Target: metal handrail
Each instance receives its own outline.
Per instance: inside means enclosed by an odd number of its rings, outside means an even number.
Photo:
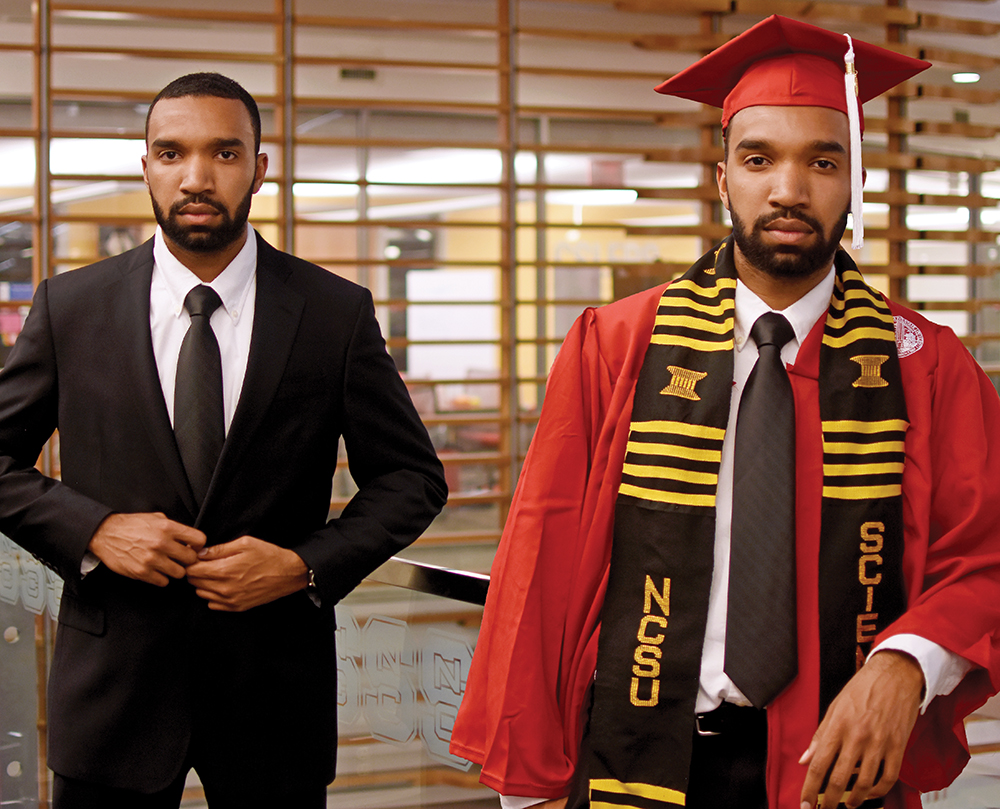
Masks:
[[[368,576],[368,581],[391,585],[429,594],[461,601],[481,606],[485,604],[490,579],[489,575],[447,568],[397,557],[392,557]]]

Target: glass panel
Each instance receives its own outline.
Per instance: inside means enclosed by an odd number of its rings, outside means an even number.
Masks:
[[[33,211],[35,180],[35,142],[28,138],[0,138],[0,163],[5,168],[0,174],[0,217],[19,214],[29,214]]]
[[[482,611],[480,606],[367,582],[337,606],[339,734],[338,777],[328,793],[327,807],[403,807],[456,805],[464,807],[497,806],[496,794],[477,783],[477,768],[448,752],[451,730],[464,691]],[[1,803],[35,808],[48,789],[47,775],[39,782],[39,729],[45,726],[37,672],[45,668],[62,590],[62,581],[6,538],[0,535],[0,769]],[[196,775],[190,776],[183,807],[205,806]],[[489,563],[480,557],[478,566]]]
[[[33,42],[32,12],[33,0],[4,0],[3,9],[3,23],[0,27],[0,44],[14,44],[27,45]],[[6,76],[4,72],[5,80],[6,85]]]
[[[23,50],[7,51],[0,44],[0,73],[3,77],[3,97],[0,101],[0,129],[28,129],[33,125],[30,101],[32,95],[33,79],[33,59],[31,53]],[[8,26],[7,22],[1,22],[0,27],[0,39],[5,36]],[[19,26],[11,26],[12,32],[16,34]]]
[[[464,603],[386,587],[365,585],[337,606],[339,667],[338,676],[339,726],[338,777],[329,791],[328,807],[396,807],[430,805],[497,806],[496,794],[477,784],[477,773],[467,761],[452,756],[447,750],[454,719],[464,690],[482,609]]]
[[[44,702],[44,683],[39,681],[37,671],[46,669],[46,630],[52,626],[52,617],[57,614],[62,588],[61,580],[0,534],[0,625],[3,639],[0,643],[0,777],[0,794],[4,805],[38,806],[40,791],[39,748],[39,728],[44,727],[45,719],[41,706]],[[47,791],[47,784],[43,783],[40,788]]]
[[[132,175],[141,176],[141,159],[146,152],[144,139],[140,138],[56,138],[52,140],[50,150],[50,169],[54,175],[71,174],[100,175]]]
[[[105,91],[117,94],[138,93],[151,99],[166,84],[190,70],[191,65],[180,59],[127,57],[111,54],[103,58],[95,58],[89,54],[55,53],[52,57],[52,84],[63,90],[89,90]],[[198,70],[219,72],[238,80],[254,97],[274,95],[276,86],[276,68],[271,64],[251,62],[199,59],[197,65]],[[159,37],[158,28],[147,30],[145,37]],[[131,31],[130,36],[142,35]]]
[[[20,332],[26,310],[17,304],[29,302],[33,296],[32,267],[34,247],[33,238],[33,225],[22,221],[0,221],[0,365],[4,361],[13,341]]]
[[[304,96],[345,99],[364,99],[366,104],[381,102],[385,105],[409,106],[415,94],[414,88],[418,87],[420,104],[430,106],[437,104],[453,107],[469,106],[489,111],[488,105],[497,104],[497,83],[490,71],[438,70],[432,67],[423,68],[418,64],[408,64],[402,67],[382,64],[375,68],[360,69],[338,68],[328,65],[300,65],[295,70],[297,91]],[[393,53],[392,59],[407,59],[405,45],[392,52],[387,50],[396,38],[391,34],[379,33],[378,50],[384,53]],[[407,103],[398,105],[400,99],[405,99]]]
[[[231,19],[216,21],[204,19],[195,24],[185,19],[165,19],[161,17],[143,17],[133,3],[127,15],[80,9],[70,12],[56,12],[52,33],[53,44],[58,47],[79,47],[103,49],[111,59],[116,50],[138,48],[160,51],[176,50],[231,54],[235,57],[248,53],[266,53],[275,50],[274,26],[242,23],[231,18],[232,5],[214,10],[226,13]],[[198,11],[210,12],[213,4],[198,1]],[[273,12],[273,0],[259,0],[270,7],[266,12]],[[241,1],[241,11],[247,11],[252,4]],[[168,6],[157,2],[159,9]],[[177,75],[190,71],[181,69]]]

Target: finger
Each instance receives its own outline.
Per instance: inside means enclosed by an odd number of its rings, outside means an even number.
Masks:
[[[185,570],[187,579],[195,586],[217,591],[226,578],[218,568],[218,566],[208,563],[198,562]]]
[[[154,571],[173,579],[181,579],[185,577],[186,573],[186,568],[182,561],[179,560],[175,561],[168,557],[165,557]]]
[[[874,786],[869,794],[869,798],[877,798],[882,797],[888,793],[899,779],[902,762],[902,749],[889,751],[881,762],[874,780]]]
[[[198,561],[197,551],[183,543],[173,541],[165,545],[163,549],[164,558],[172,562],[181,567],[181,575],[183,575],[183,570]]]
[[[819,745],[815,737],[803,758],[809,757],[808,762],[802,761],[809,765],[800,795],[801,809],[811,809],[816,806],[819,798],[820,791],[823,787],[824,779],[834,761],[834,755],[825,752]]]
[[[243,608],[213,591],[205,589],[196,589],[196,593],[207,602],[208,608],[213,611],[234,612],[238,612],[243,611]]]
[[[857,757],[842,750],[830,773],[820,806],[824,809],[835,809],[841,802],[854,774],[855,768],[850,762],[857,761]]]
[[[170,583],[170,578],[166,575],[154,569],[150,568],[134,576],[137,580],[159,587],[165,587]]]
[[[872,791],[881,768],[881,760],[876,756],[870,756],[861,762],[856,780],[852,789],[844,801],[848,809],[855,809],[867,799],[872,796]]]
[[[174,539],[197,551],[201,549],[205,546],[207,539],[206,535],[201,531],[190,526],[171,521],[170,526]]]
[[[240,540],[234,540],[234,541],[206,546],[198,550],[197,555],[201,561],[213,561],[234,556],[242,552],[239,544]]]

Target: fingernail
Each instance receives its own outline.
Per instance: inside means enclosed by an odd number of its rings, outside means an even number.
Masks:
[[[202,548],[196,555],[200,558],[204,558],[208,553],[208,549],[206,548]]]

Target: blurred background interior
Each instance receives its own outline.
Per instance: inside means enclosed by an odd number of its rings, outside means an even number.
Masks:
[[[439,520],[404,556],[419,563],[486,574],[542,400],[546,373],[567,329],[585,306],[600,305],[673,278],[729,231],[715,186],[715,165],[722,155],[717,111],[653,93],[653,86],[772,12],[784,14],[933,61],[935,67],[865,108],[866,244],[854,257],[877,288],[957,331],[996,384],[1000,371],[1000,0],[862,0],[816,3],[776,0],[163,0],[154,3],[56,0],[0,0],[0,364],[18,334],[37,281],[140,244],[155,228],[140,170],[144,119],[153,94],[182,73],[214,69],[240,81],[260,102],[270,177],[254,202],[251,221],[270,242],[371,288],[390,350],[446,466],[452,495]],[[329,807],[496,807],[496,795],[476,785],[476,769],[446,753],[451,720],[460,699],[482,609],[472,601],[400,588],[409,576],[386,569],[339,606],[341,774],[329,794]],[[44,677],[61,584],[4,538],[0,547],[0,806],[46,806]],[[932,807],[1000,807],[1000,704],[992,704],[968,721],[974,759],[955,787],[924,799]],[[333,514],[350,498],[353,484],[343,467],[330,498]],[[59,474],[55,440],[40,462],[49,473]],[[204,806],[196,779],[191,779],[184,806]]]

